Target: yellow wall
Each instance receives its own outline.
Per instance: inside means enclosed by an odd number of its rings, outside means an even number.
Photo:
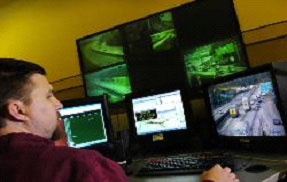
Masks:
[[[98,1],[92,0],[75,1],[65,0],[58,1],[54,0],[1,0],[0,7],[0,57],[15,57],[20,59],[24,59],[39,63],[47,69],[49,74],[48,77],[51,82],[74,75],[80,74],[77,54],[76,49],[75,40],[89,34],[106,29],[110,28],[116,25],[143,17],[150,14],[183,4],[192,0],[155,0],[151,1],[141,0],[125,0],[121,1],[113,0]],[[287,0],[234,0],[242,30],[244,31],[268,24],[277,22],[287,20]]]
[[[150,14],[174,7],[175,7],[193,0],[107,0],[103,1],[93,0],[83,0],[79,1],[67,0],[0,0],[0,57],[13,57],[28,60],[40,64],[46,68],[48,73],[48,79],[52,82],[57,92],[57,96],[61,99],[77,98],[84,96],[77,53],[75,40],[79,38],[117,25],[144,17]],[[251,66],[255,66],[272,61],[281,60],[287,60],[287,0],[234,0],[236,10],[239,19]],[[67,79],[62,79],[74,76],[77,76]]]
[[[80,74],[79,64],[75,41],[79,38],[114,26],[120,24],[144,17],[150,14],[174,7],[192,1],[190,0],[155,0],[151,1],[141,0],[129,0],[119,1],[113,0],[99,1],[89,0],[77,1],[63,0],[59,1],[53,0],[1,0],[0,5],[0,57],[15,57],[21,59],[29,60],[40,64],[47,69],[49,79],[53,84],[56,90],[60,90],[72,87],[82,86],[82,81],[80,76],[65,80],[61,79]],[[287,32],[287,13],[287,0],[234,0],[235,6],[243,33],[244,40],[246,44],[251,66],[280,59],[287,59],[286,52],[286,38],[275,42],[265,43],[258,45],[254,43],[275,38],[279,36],[286,36]],[[71,93],[65,92],[61,92],[61,96],[65,97],[65,93],[70,96],[65,98],[74,97]],[[283,21],[282,23],[257,29],[256,28]],[[78,97],[84,94],[75,93]],[[263,51],[266,49],[270,51]]]
[[[241,30],[245,31],[251,29],[252,29],[269,24],[282,21],[287,20],[287,1],[285,0],[233,0],[235,5],[236,10],[238,15],[241,27]]]
[[[143,17],[155,12],[160,11],[188,2],[190,0],[163,0],[165,1],[155,0],[150,1],[142,0],[107,0],[103,1],[87,0],[78,1],[64,0],[13,0],[8,1],[2,4],[0,8],[0,57],[15,57],[20,59],[24,59],[39,63],[45,67],[49,73],[48,77],[50,81],[54,81],[80,73],[75,40],[83,36],[107,29],[119,24]]]

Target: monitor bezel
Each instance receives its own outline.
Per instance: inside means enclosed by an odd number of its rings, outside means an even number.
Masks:
[[[235,149],[253,151],[261,151],[259,152],[267,151],[272,148],[265,147],[268,145],[273,146],[277,146],[277,145],[287,141],[287,123],[279,90],[278,85],[275,74],[272,64],[265,64],[260,66],[249,68],[248,70],[224,77],[216,79],[212,84],[208,84],[204,85],[204,90],[205,102],[208,113],[209,120],[207,124],[211,126],[211,137],[214,139],[213,142],[222,149]],[[271,75],[273,90],[276,96],[277,101],[276,105],[280,115],[282,122],[282,124],[285,130],[286,134],[285,136],[226,136],[218,134],[214,120],[212,116],[211,104],[210,103],[208,88],[211,86],[222,83],[230,81],[237,78],[244,77],[256,74],[264,73],[265,72],[269,72]],[[278,148],[277,147],[278,151],[283,151]]]
[[[131,64],[130,57],[134,55],[125,52],[128,51],[126,38],[122,32],[124,27],[128,25],[134,24],[138,22],[146,20],[153,17],[167,12],[171,13],[174,20],[176,20],[175,15],[177,11],[206,3],[205,2],[197,1],[193,1],[182,4],[176,6],[162,11],[155,12],[149,15],[145,16],[126,22],[122,23],[100,31],[87,35],[76,40],[77,51],[81,70],[85,95],[86,97],[90,97],[88,93],[85,76],[88,72],[84,72],[84,63],[82,54],[80,48],[79,43],[81,41],[103,33],[115,30],[119,30],[123,35],[124,57],[125,61],[124,62],[126,65],[129,78],[130,79],[131,93],[139,91],[143,91],[147,88],[136,90],[135,76],[133,74],[131,70]],[[188,81],[188,78],[184,64],[183,54],[182,52],[186,49],[186,45],[182,42],[184,38],[180,36],[180,31],[177,23],[174,21],[174,28],[177,33],[177,43],[178,45],[171,50],[162,51],[162,53],[172,51],[178,51],[179,57],[179,66],[182,67],[182,83],[187,87],[189,87],[189,91],[190,97],[195,98],[203,96],[203,86],[195,87],[191,86]],[[249,65],[248,57],[245,45],[242,36],[240,29],[240,25],[237,14],[235,10],[234,1],[230,0],[230,4],[232,5],[232,9],[230,11],[235,21],[234,25],[237,30],[235,33],[228,35],[222,39],[221,37],[215,39],[211,41],[214,42],[230,38],[234,36],[238,36],[242,49],[242,54],[245,59],[243,61],[248,69]],[[124,103],[124,99],[123,101],[119,101],[115,103],[111,103],[111,107],[116,108],[123,107]],[[211,42],[202,42],[195,46],[191,42],[187,49],[190,49],[210,43]],[[153,53],[157,54],[160,52],[155,52]],[[128,94],[124,95],[127,96]]]
[[[90,104],[101,104],[102,111],[102,115],[104,124],[106,131],[107,141],[105,142],[93,144],[89,146],[81,147],[79,148],[86,149],[94,149],[101,150],[105,149],[111,145],[114,141],[113,136],[113,130],[110,119],[109,114],[108,104],[106,95],[102,95],[104,96],[91,97],[81,98],[67,100],[61,101],[65,109],[65,107],[69,107],[82,106]]]
[[[192,116],[191,104],[190,99],[188,96],[187,91],[185,88],[169,88],[167,89],[149,90],[147,91],[135,93],[128,95],[126,100],[127,102],[127,111],[129,120],[129,124],[131,132],[131,136],[134,141],[135,142],[143,146],[155,147],[162,148],[171,147],[177,143],[179,144],[182,143],[188,144],[187,138],[193,136],[193,132],[192,129],[194,124]],[[174,130],[162,132],[151,133],[144,135],[138,135],[137,132],[135,124],[136,122],[134,119],[134,115],[132,103],[132,99],[151,96],[155,95],[168,93],[176,91],[179,90],[180,92],[181,97],[184,109],[184,112],[186,120],[186,129]],[[155,140],[154,141],[153,136],[159,134],[163,134],[164,139],[162,140]],[[149,150],[154,150],[152,149],[146,149]]]

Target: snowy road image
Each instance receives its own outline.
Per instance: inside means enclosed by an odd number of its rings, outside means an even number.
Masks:
[[[223,84],[219,84],[213,87],[209,91],[212,114],[218,134],[225,136],[285,136],[286,134],[277,104],[277,100],[272,83],[270,73],[262,73],[254,76],[249,76],[244,78],[240,78]]]

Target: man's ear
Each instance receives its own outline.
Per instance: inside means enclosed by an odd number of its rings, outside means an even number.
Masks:
[[[22,101],[18,100],[9,100],[7,106],[7,115],[8,113],[9,117],[11,117],[16,121],[18,121],[22,122],[27,120],[28,119],[27,114],[27,110],[26,106]]]

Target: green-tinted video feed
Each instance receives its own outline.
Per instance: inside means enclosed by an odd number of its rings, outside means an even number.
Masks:
[[[115,30],[108,31],[100,34],[95,35],[90,38],[84,39],[79,41],[79,46],[82,58],[83,66],[85,72],[89,72],[94,71],[106,66],[122,62],[124,62],[123,42],[122,37],[119,30],[115,29]]]
[[[106,142],[107,140],[106,132],[104,128],[103,123],[101,112],[101,110],[94,110],[94,111],[78,113],[63,118],[63,119],[65,126],[65,130],[67,134],[67,138],[70,145],[70,146],[74,147],[79,148],[83,146],[88,146],[93,144],[98,143]]]
[[[146,38],[146,35],[148,35],[148,25],[146,19],[138,21],[125,25],[123,28],[123,29],[125,33],[125,38],[128,43],[131,43],[140,41]]]
[[[153,17],[148,20],[149,29],[151,33],[150,36],[152,43],[153,50],[158,51],[168,50],[173,48],[176,44],[176,40],[177,36],[176,32],[174,28],[174,24],[171,12],[164,12],[166,13],[159,14]]]
[[[174,25],[173,17],[171,12],[167,12],[158,14],[146,19],[135,22],[129,24],[124,27],[125,36],[127,40],[128,46],[131,53],[141,53],[145,51],[150,49],[154,51],[160,51],[169,50],[175,47],[177,42],[177,35],[175,30]]]
[[[198,47],[194,49],[186,50],[184,53],[184,59],[186,71],[188,77],[188,81],[191,87],[196,87],[200,86],[204,83],[208,83],[215,78],[224,76],[228,75],[245,70],[247,67],[246,62],[239,39],[235,38],[233,39],[229,39],[212,43]]]
[[[95,72],[91,73],[89,73],[84,76],[86,81],[86,87],[88,96],[99,96],[105,94],[107,94],[109,101],[109,102],[114,103],[124,100],[126,94],[132,93],[131,92],[130,80],[129,78],[126,66],[126,64],[117,64],[119,65],[111,66],[107,67]]]
[[[107,94],[110,102],[113,103],[124,100],[125,94],[131,93],[131,88],[125,62],[124,56],[122,35],[118,29],[115,29],[95,35],[90,38],[84,39],[79,41],[79,47],[81,52],[84,74],[85,74],[84,79],[86,86],[88,96],[99,96],[105,94]]]

